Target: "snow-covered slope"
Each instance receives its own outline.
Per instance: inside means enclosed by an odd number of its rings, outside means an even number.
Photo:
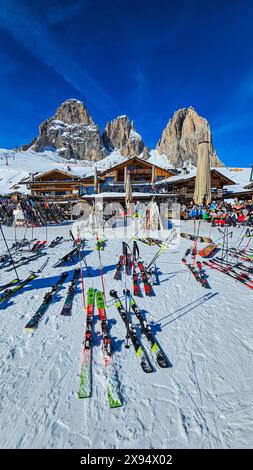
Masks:
[[[85,175],[91,172],[92,168],[92,163],[89,161],[80,161],[66,160],[62,158],[54,151],[49,150],[42,152],[35,152],[31,150],[28,150],[24,152],[15,152],[10,150],[0,149],[0,194],[3,195],[8,194],[13,191],[13,186],[23,179],[29,176],[29,173],[44,172],[56,168],[67,171],[69,166],[71,167],[71,171],[76,174]],[[25,186],[21,185],[18,189],[21,193],[26,191]],[[6,154],[8,161],[8,166],[6,163]]]
[[[146,314],[153,331],[172,364],[171,368],[162,370],[157,366],[152,374],[145,374],[141,369],[133,348],[125,349],[125,327],[110,299],[109,290],[114,287],[121,296],[124,284],[113,279],[117,257],[121,252],[121,239],[110,239],[102,255],[108,304],[107,311],[114,349],[114,359],[120,382],[124,407],[112,410],[108,407],[98,315],[95,315],[93,359],[93,397],[81,401],[77,396],[81,363],[85,321],[80,284],[76,293],[71,317],[59,316],[69,283],[68,280],[47,312],[33,335],[24,334],[23,328],[40,304],[44,295],[63,270],[73,271],[75,264],[59,268],[51,268],[55,261],[72,247],[70,241],[48,251],[51,262],[39,277],[0,309],[0,448],[6,448],[237,448],[253,448],[253,335],[252,296],[250,289],[216,271],[207,270],[211,291],[204,290],[180,261],[190,241],[181,238],[179,250],[164,252],[159,260],[160,284],[154,288],[155,296],[135,299]],[[94,248],[95,242],[91,240],[85,251],[93,275],[90,279],[85,273],[85,290],[90,286],[101,289],[98,253]],[[49,228],[49,241],[57,235],[68,235],[70,225]],[[141,254],[145,260],[150,260],[157,249],[140,244]],[[44,228],[34,229],[34,235],[43,241],[46,233]],[[0,270],[0,285],[14,278]],[[183,222],[182,231],[193,232],[192,222]],[[208,235],[210,226],[203,222],[200,233]],[[14,234],[10,228],[5,228],[6,237],[13,240]],[[235,228],[232,243],[234,244],[241,231]],[[28,267],[18,270],[22,278],[27,275]],[[214,228],[211,234],[215,240],[221,235]],[[42,262],[30,264],[29,269],[36,269]],[[18,239],[24,237],[23,229],[18,229]],[[147,343],[143,342],[151,358],[151,353]],[[127,277],[127,286],[131,287],[131,279]]]

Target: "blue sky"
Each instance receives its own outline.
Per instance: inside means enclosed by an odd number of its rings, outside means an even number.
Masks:
[[[38,124],[53,114],[58,105],[67,98],[77,98],[83,101],[102,131],[107,121],[125,113],[135,121],[136,130],[141,133],[146,144],[154,148],[168,120],[178,108],[192,106],[210,122],[215,147],[220,158],[228,165],[247,165],[253,162],[253,1],[201,0],[176,1],[164,0],[149,1],[135,0],[122,1],[78,0],[6,0],[0,3],[0,107],[0,147],[11,147],[29,142],[38,132]]]

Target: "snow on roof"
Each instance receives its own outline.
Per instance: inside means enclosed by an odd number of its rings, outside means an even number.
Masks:
[[[220,173],[221,173],[233,180],[236,183],[233,185],[225,186],[225,190],[226,189],[230,192],[234,193],[239,192],[247,192],[247,187],[245,190],[245,186],[250,183],[250,180],[251,168],[245,168],[225,167],[221,167],[223,168],[219,168]]]
[[[184,174],[179,174],[172,177],[167,178],[161,181],[155,183],[158,184],[164,183],[166,182],[171,183],[175,183],[179,181],[186,181],[192,178],[196,177],[197,172],[197,168],[192,168],[188,173]],[[212,167],[211,170],[215,170],[219,173],[232,180],[233,182],[232,176],[234,175],[229,174],[225,171],[220,171],[225,169],[224,168],[218,167]],[[235,185],[229,185],[224,187],[228,187],[229,189]]]

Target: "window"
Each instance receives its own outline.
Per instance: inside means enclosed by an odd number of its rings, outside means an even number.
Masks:
[[[106,177],[105,180],[106,183],[113,183],[114,181],[114,177]]]
[[[134,165],[130,165],[129,169],[130,167],[130,171],[133,171],[134,169]]]

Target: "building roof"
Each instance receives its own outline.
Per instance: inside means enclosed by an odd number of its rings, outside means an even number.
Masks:
[[[140,164],[148,166],[152,168],[153,166],[160,169],[161,170],[166,171],[169,173],[175,173],[175,170],[168,168],[170,169],[166,169],[155,164],[141,158],[135,156],[131,158],[117,164],[105,170],[102,170],[100,174],[102,175],[106,173],[111,172],[120,167],[124,167],[125,165],[130,163],[133,161],[138,161]]]
[[[184,181],[188,181],[195,178],[197,173],[197,169],[195,168],[188,173],[186,174],[181,174],[170,177],[155,183],[157,185],[165,183],[169,184],[173,184],[178,183]],[[211,173],[215,173],[219,175],[224,181],[228,185],[234,185],[235,183],[234,181],[221,171],[220,172],[220,167],[219,169],[215,168],[211,168]]]

